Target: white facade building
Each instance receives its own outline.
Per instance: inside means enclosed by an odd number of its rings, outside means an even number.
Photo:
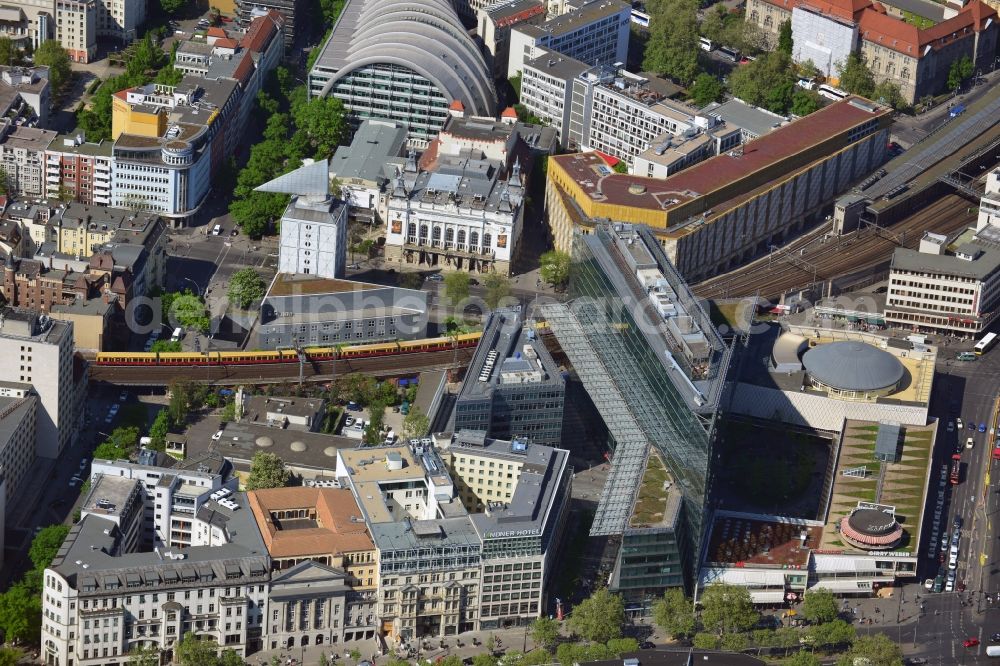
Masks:
[[[520,164],[515,157],[513,149],[520,137],[512,126],[490,121],[489,131],[484,132],[474,119],[469,121],[455,119],[443,128],[436,141],[432,162],[423,161],[419,167],[413,159],[408,160],[404,169],[397,173],[389,187],[384,217],[387,221],[385,255],[387,260],[455,270],[509,274],[522,227],[524,190]]]
[[[810,60],[825,77],[839,77],[838,63],[846,63],[849,55],[857,49],[858,33],[854,22],[831,14],[827,14],[806,5],[798,5],[792,10],[793,60],[799,64]]]
[[[590,65],[609,64],[626,61],[630,31],[631,9],[630,4],[617,0],[594,0],[578,8],[551,19],[540,25],[520,24],[511,29],[509,40],[509,51],[507,77],[512,77],[522,70],[525,60],[536,58],[539,54],[538,49],[545,49]]]
[[[1000,304],[1000,226],[988,224],[973,233],[967,232],[952,242],[958,246],[954,254],[945,254],[948,238],[926,232],[918,251],[899,247],[894,252],[890,270],[885,316],[886,323],[909,327],[916,331],[940,332],[971,336],[976,336],[988,328],[996,318]]]
[[[138,28],[146,19],[146,2],[142,0],[100,0],[97,24],[97,36],[115,39],[126,43],[138,38]]]
[[[37,417],[36,456],[48,458],[58,458],[68,446],[77,433],[86,390],[75,384],[73,354],[73,326],[70,322],[55,320],[31,311],[7,308],[0,315],[0,358],[6,359],[5,381],[30,384],[40,401]],[[81,379],[82,384],[86,379],[85,374]]]
[[[987,176],[987,180],[984,194],[981,199],[977,224],[977,230],[981,230],[991,225],[1000,228],[1000,167],[990,172]]]
[[[45,151],[57,135],[53,131],[14,125],[9,121],[4,121],[0,126],[0,160],[6,180],[7,189],[22,196],[35,197],[44,196],[46,191],[45,172]]]

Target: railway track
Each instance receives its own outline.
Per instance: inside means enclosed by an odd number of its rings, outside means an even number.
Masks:
[[[772,257],[765,256],[733,272],[704,281],[693,287],[695,294],[704,298],[739,298],[753,296],[758,293],[765,298],[774,298],[786,293],[876,266],[891,259],[893,249],[899,246],[916,248],[924,231],[931,231],[948,234],[975,224],[976,214],[968,212],[970,202],[957,195],[947,195],[920,211],[881,231],[863,227],[858,231],[822,242],[823,230],[817,230],[788,244]]]
[[[298,380],[300,371],[299,363],[215,365],[197,366],[110,366],[90,365],[89,372],[91,381],[121,385],[144,386],[160,386],[169,384],[173,379],[186,379],[191,381],[225,385],[234,385],[244,383],[272,383]],[[302,378],[317,381],[355,372],[374,374],[398,374],[456,367],[468,364],[474,352],[474,348],[459,349],[307,363],[302,367]]]

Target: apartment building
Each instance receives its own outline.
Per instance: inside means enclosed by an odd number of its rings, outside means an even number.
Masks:
[[[121,0],[54,0],[55,18],[54,37],[67,51],[72,62],[88,63],[97,56],[97,39],[102,23],[100,17],[107,11],[105,2],[121,3]],[[130,1],[135,4],[142,4],[134,0]],[[133,30],[132,38],[136,37]]]
[[[82,134],[75,135],[57,135],[45,150],[46,190],[45,196],[57,200],[68,199],[89,206],[106,206],[111,203],[113,160],[113,143],[109,141],[102,141],[98,143],[87,142]]]
[[[977,337],[993,324],[1000,308],[1000,226],[988,224],[975,230],[966,230],[955,238],[926,232],[917,250],[898,248],[894,251],[890,271],[885,314],[886,323],[911,328],[915,331]]]
[[[16,125],[19,118],[30,126],[47,127],[51,100],[50,96],[49,67],[24,67],[0,66],[0,110],[4,117],[13,119]]]
[[[543,49],[592,65],[625,63],[627,56],[632,6],[619,0],[594,0],[536,26],[523,22],[511,28],[509,39],[509,54],[506,75],[509,79],[523,69],[524,61],[539,56],[538,49]]]
[[[137,484],[142,514],[138,521],[138,538],[135,546],[147,550],[155,548],[188,548],[194,546],[207,546],[220,543],[220,533],[211,529],[211,507],[236,491],[238,479],[233,474],[233,465],[220,455],[207,452],[178,461],[171,457],[151,450],[143,449],[135,463],[124,460],[110,460],[94,459],[91,466],[91,476],[94,486],[103,479],[118,479]]]
[[[301,11],[300,0],[235,0],[236,16],[236,25],[248,31],[254,21],[263,16],[276,15],[280,16],[283,25],[282,54],[293,47],[297,28],[296,15]]]
[[[529,164],[530,148],[521,140],[519,131],[514,124],[479,118],[459,117],[451,119],[418,162],[411,155],[403,169],[397,171],[387,188],[385,257],[386,261],[478,273],[495,272],[509,276],[520,239],[527,173],[522,173],[522,166]]]
[[[16,4],[3,7],[3,19],[0,23],[0,32],[21,48],[34,48],[54,35],[55,9],[52,0],[19,0]]]
[[[0,384],[0,468],[3,476],[2,489],[0,497],[3,507],[12,506],[22,488],[36,456],[36,431],[40,399],[30,384],[2,380]],[[1,511],[0,513],[0,522],[4,521]]]
[[[912,104],[927,95],[939,94],[945,87],[952,62],[966,56],[972,59],[975,70],[987,71],[993,67],[997,46],[997,11],[980,0],[973,0],[960,6],[897,1],[874,3],[870,0],[821,2],[814,0],[749,0],[745,16],[747,21],[759,27],[769,43],[775,46],[782,22],[791,21],[793,30],[793,58],[798,62],[812,61],[824,75],[836,81],[840,66],[852,52],[863,54],[877,82],[889,81],[898,85],[906,101]],[[929,26],[919,28],[912,17],[923,19]]]
[[[990,225],[1000,227],[1000,167],[988,173],[986,182],[984,195],[981,197],[977,225],[977,229],[982,229]]]
[[[262,649],[269,600],[270,562],[261,536],[243,495],[208,503],[213,528],[224,537],[221,542],[181,549],[127,550],[128,520],[141,521],[141,512],[135,512],[135,490],[126,491],[128,480],[118,479],[121,491],[113,497],[98,497],[87,515],[74,525],[54,561],[43,573],[42,659],[49,664],[124,665],[134,648],[151,646],[162,651],[172,650],[188,631],[211,638],[222,648],[234,650],[241,658]],[[135,489],[143,485],[139,480],[132,480]]]
[[[0,161],[6,180],[6,187],[11,194],[27,197],[43,197],[46,192],[46,178],[45,153],[57,134],[53,131],[19,125],[5,119],[0,125]]]
[[[0,356],[7,359],[8,369],[5,380],[30,385],[38,398],[35,456],[57,459],[76,437],[81,419],[86,391],[86,372],[75,365],[73,358],[73,336],[72,325],[28,310],[9,307],[0,312]]]
[[[139,27],[146,21],[146,3],[142,0],[99,0],[96,23],[97,36],[127,44],[139,38]]]
[[[379,218],[380,200],[396,169],[404,166],[405,161],[402,157],[406,143],[407,129],[403,124],[390,121],[370,119],[362,122],[352,138],[351,144],[338,147],[330,162],[330,176],[340,183],[340,192],[336,194],[348,204],[348,214],[350,219],[372,224],[383,225],[385,220]]]
[[[502,439],[526,439],[537,444],[558,446],[561,442],[565,393],[565,380],[543,344],[537,340],[533,328],[524,325],[519,312],[495,310],[485,324],[483,333],[456,401],[452,427],[455,432],[467,429],[487,432],[490,437]]]

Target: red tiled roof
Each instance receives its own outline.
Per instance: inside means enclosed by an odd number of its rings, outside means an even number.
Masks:
[[[920,57],[927,47],[937,50],[953,42],[967,37],[985,28],[988,21],[997,17],[997,12],[980,0],[973,0],[970,4],[966,5],[959,14],[933,26],[922,30],[904,21],[870,10],[864,10],[859,23],[859,32],[862,39],[913,57]]]
[[[552,157],[590,196],[599,196],[604,203],[626,205],[637,208],[667,211],[675,206],[670,201],[684,202],[743,180],[752,174],[809,149],[818,143],[891,111],[882,107],[874,114],[850,103],[856,97],[850,97],[776,129],[744,145],[741,156],[720,155],[694,165],[665,179],[619,174],[599,175],[595,169],[599,159],[595,153],[571,154]]]
[[[459,111],[464,111],[464,107],[463,103],[459,100],[453,100],[449,107],[450,110]]]
[[[221,48],[236,49],[238,45],[236,41],[232,39],[228,38],[221,38],[216,40],[213,46],[217,48]]]
[[[600,158],[606,162],[609,166],[613,167],[618,164],[621,160],[615,157],[600,151],[594,150]]]
[[[823,14],[833,16],[850,21],[856,21],[863,10],[872,6],[871,0],[799,0],[798,6],[809,7]]]
[[[254,70],[254,63],[249,50],[245,50],[237,55],[242,56],[238,64],[233,73],[233,78],[237,80],[244,86],[247,84]]]
[[[240,44],[242,47],[255,52],[260,52],[264,50],[272,37],[277,31],[274,18],[270,15],[277,12],[272,11],[268,15],[257,17],[251,23],[246,34],[241,40]]]
[[[228,37],[227,33],[222,28],[218,27],[210,27],[207,31],[207,37],[211,37],[224,38]]]
[[[517,114],[516,110],[511,106],[509,106],[502,112],[501,117],[508,118],[516,118]]]

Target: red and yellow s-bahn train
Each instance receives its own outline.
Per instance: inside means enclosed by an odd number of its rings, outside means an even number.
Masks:
[[[101,366],[194,366],[217,365],[243,365],[285,363],[298,363],[300,354],[292,348],[268,351],[152,352],[99,352],[91,363]],[[444,351],[456,349],[475,347],[481,336],[480,331],[437,338],[344,346],[306,347],[301,350],[308,361],[327,361],[424,352]]]

